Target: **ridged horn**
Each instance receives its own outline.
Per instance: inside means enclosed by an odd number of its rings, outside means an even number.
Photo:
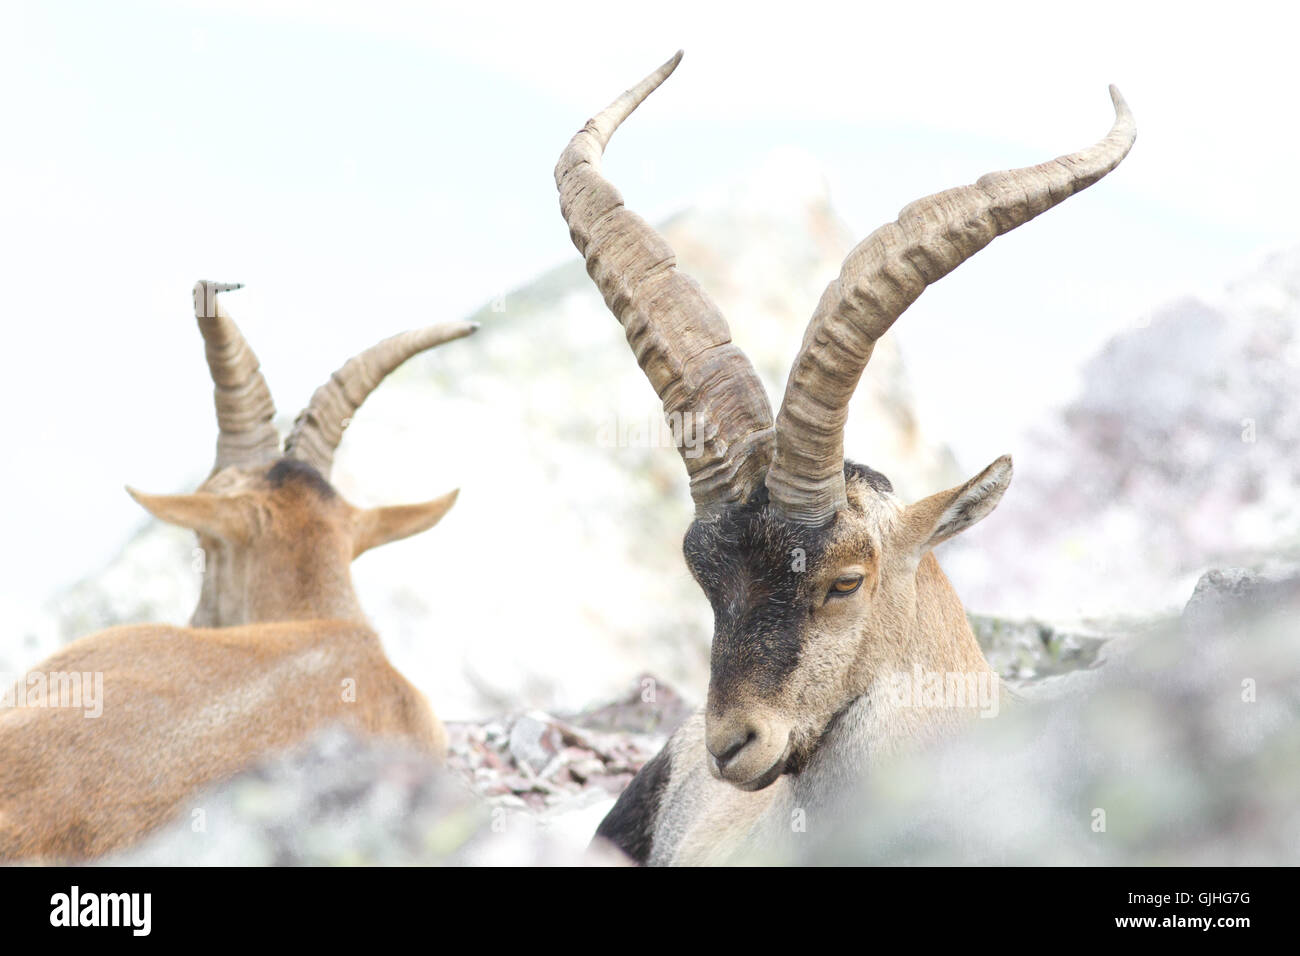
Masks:
[[[299,414],[285,443],[285,455],[311,464],[328,479],[331,471],[334,454],[352,417],[374,389],[399,366],[418,353],[471,334],[479,327],[477,323],[453,322],[405,332],[386,339],[352,358],[332,374],[329,380],[316,391],[307,407]]]
[[[587,270],[622,326],[639,364],[659,396],[675,437],[692,436],[679,444],[698,514],[710,514],[733,502],[742,502],[759,488],[771,456],[774,437],[771,404],[750,362],[732,342],[729,328],[720,311],[692,278],[677,270],[674,252],[664,239],[639,216],[625,208],[621,194],[603,177],[600,160],[611,135],[633,110],[673,72],[681,58],[680,52],[586,123],[565,148],[554,171],[561,209],[576,248],[585,257]]]
[[[214,401],[219,431],[213,473],[230,466],[251,466],[274,460],[279,455],[279,436],[274,426],[275,406],[255,354],[217,297],[219,293],[242,288],[242,284],[222,283],[200,280],[193,288],[195,314],[205,345],[206,358],[214,385]]]
[[[1117,117],[1108,135],[1094,146],[1036,166],[986,175],[973,185],[951,189],[911,203],[902,210],[897,221],[879,228],[848,254],[838,278],[830,283],[819,302],[791,371],[776,425],[776,451],[765,481],[772,501],[786,517],[802,523],[821,524],[846,505],[843,472],[843,431],[849,402],[876,342],[924,290],[1001,235],[1026,222],[1105,176],[1127,155],[1137,136],[1133,116],[1116,87],[1109,87]]]

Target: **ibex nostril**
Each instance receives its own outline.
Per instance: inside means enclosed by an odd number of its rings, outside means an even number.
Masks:
[[[724,767],[731,763],[745,748],[755,740],[757,735],[754,731],[747,731],[733,738],[730,744],[725,746],[720,752],[714,752],[713,754],[719,766]]]

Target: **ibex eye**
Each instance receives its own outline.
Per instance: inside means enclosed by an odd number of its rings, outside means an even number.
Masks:
[[[861,585],[863,581],[863,576],[848,576],[837,579],[833,584],[830,591],[831,595],[846,595],[855,592]]]

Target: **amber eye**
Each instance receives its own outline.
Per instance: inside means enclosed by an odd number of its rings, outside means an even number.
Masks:
[[[834,582],[829,593],[831,595],[845,595],[850,594],[858,590],[864,579],[862,575],[841,577]]]

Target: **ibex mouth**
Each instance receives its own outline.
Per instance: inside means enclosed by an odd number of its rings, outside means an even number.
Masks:
[[[768,787],[784,774],[786,760],[782,758],[764,773],[758,777],[748,782],[734,784],[738,789],[748,792],[757,792]]]
[[[779,757],[768,769],[745,781],[737,781],[724,778],[736,788],[746,792],[756,792],[764,789],[771,785],[786,772],[792,757],[792,742],[788,740],[785,748]]]

